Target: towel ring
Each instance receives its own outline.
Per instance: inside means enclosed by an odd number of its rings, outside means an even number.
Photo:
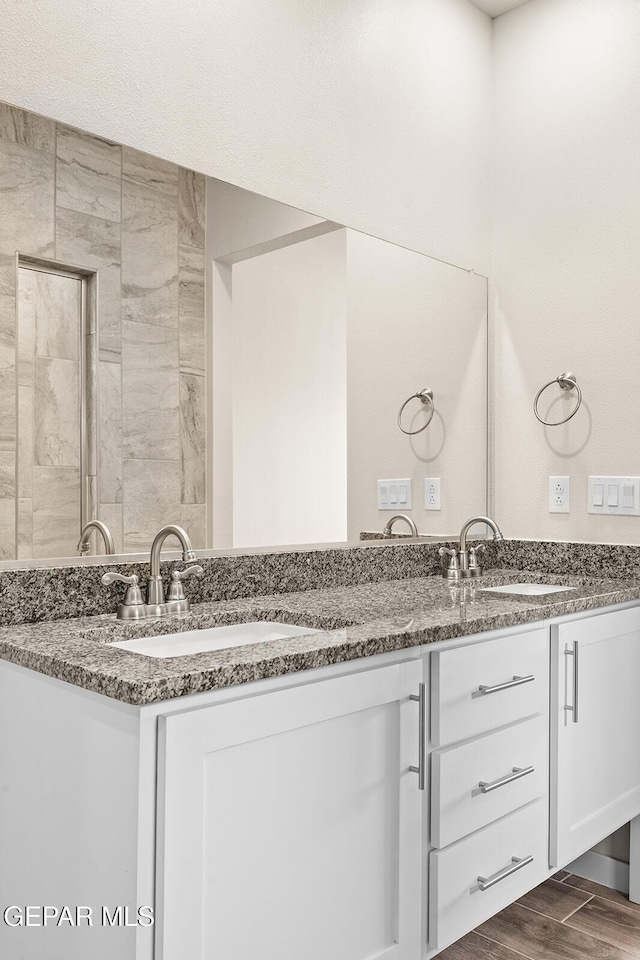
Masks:
[[[419,433],[426,429],[432,420],[435,410],[433,398],[433,390],[426,388],[415,394],[411,395],[402,405],[398,414],[397,422],[400,429],[405,435],[414,435]],[[421,427],[416,430],[406,430],[402,425],[402,415],[405,408],[413,399],[419,399],[422,405],[430,405],[430,410],[428,419]]]
[[[546,426],[554,426],[561,425],[567,422],[577,413],[582,403],[582,392],[577,382],[575,374],[570,372],[566,372],[544,385],[538,392],[534,401],[534,413],[539,422]],[[543,392],[554,383],[558,383],[561,389],[566,391],[576,389],[577,393],[577,402],[575,407],[564,420],[556,421],[547,421],[542,418],[538,411],[538,402]]]

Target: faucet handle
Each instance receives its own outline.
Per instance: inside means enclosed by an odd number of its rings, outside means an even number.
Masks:
[[[439,554],[442,558],[449,555],[450,559],[448,567],[448,572],[459,571],[459,559],[458,550],[454,548],[447,548],[443,546],[439,548]]]
[[[191,575],[195,575],[199,577],[203,576],[204,572],[203,567],[197,564],[182,570],[176,569],[172,570],[171,579],[168,590],[167,601],[182,600],[186,599],[183,586],[182,581]]]
[[[144,602],[139,584],[139,577],[135,574],[127,576],[118,573],[113,570],[104,574],[101,579],[102,585],[110,585],[115,582],[123,582],[128,584],[124,599],[118,607],[117,614],[118,619],[138,619],[145,616],[144,607]]]

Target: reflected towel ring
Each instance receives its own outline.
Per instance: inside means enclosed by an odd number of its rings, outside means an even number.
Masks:
[[[575,374],[568,372],[562,374],[553,380],[544,385],[538,392],[534,401],[534,413],[539,422],[546,426],[554,426],[561,425],[567,422],[577,413],[582,403],[582,392],[577,382]],[[538,411],[538,402],[543,392],[554,383],[558,383],[562,390],[566,391],[575,389],[577,392],[577,402],[574,408],[565,419],[558,421],[547,421],[542,418]]]
[[[411,395],[402,405],[398,414],[397,422],[400,429],[405,435],[414,435],[419,433],[426,429],[432,420],[435,410],[433,398],[433,391],[425,387],[424,389],[415,394]],[[419,399],[422,405],[430,405],[430,411],[427,421],[418,430],[406,430],[402,425],[402,415],[405,408],[413,399]]]

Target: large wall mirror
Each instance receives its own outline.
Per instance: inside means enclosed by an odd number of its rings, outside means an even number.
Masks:
[[[4,567],[77,556],[82,526],[95,518],[110,529],[117,554],[146,553],[160,525],[182,523],[198,550],[353,541],[379,536],[392,512],[410,514],[422,536],[455,536],[468,516],[486,509],[487,494],[487,279],[93,135],[0,104],[0,559]],[[411,504],[399,498],[391,510],[378,509],[378,481],[395,479],[410,487]],[[425,478],[440,479],[441,509],[425,509]],[[88,543],[90,557],[105,553],[103,539],[93,532]],[[432,404],[414,396],[423,389],[432,390]],[[414,394],[403,413],[401,432],[397,418],[401,405]]]

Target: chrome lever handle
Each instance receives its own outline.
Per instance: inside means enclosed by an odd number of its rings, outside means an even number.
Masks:
[[[491,792],[533,773],[535,769],[532,765],[525,768],[512,767],[512,773],[493,781],[489,782],[480,781],[478,785],[481,793],[486,794]]]
[[[205,573],[202,566],[196,564],[183,570],[174,569],[171,574],[172,580],[181,581],[192,575],[201,576]]]
[[[419,691],[418,695],[411,694],[409,698],[412,701],[418,702],[419,708],[419,757],[417,766],[411,765],[408,769],[418,775],[418,789],[422,791],[426,790],[426,763],[425,748],[426,726],[426,684],[423,682],[419,684]]]
[[[511,680],[490,686],[484,685],[480,685],[478,689],[478,695],[487,695],[528,683],[535,680],[534,674],[521,677],[515,675]]]
[[[531,863],[533,862],[534,858],[532,855],[523,858],[511,857],[512,864],[488,878],[479,875],[477,879],[480,891],[486,891],[495,885]]]
[[[132,586],[136,586],[139,581],[139,577],[135,574],[128,576],[123,575],[113,571],[111,571],[104,574],[101,579],[102,585],[110,585],[115,582],[118,581],[126,583]]]

